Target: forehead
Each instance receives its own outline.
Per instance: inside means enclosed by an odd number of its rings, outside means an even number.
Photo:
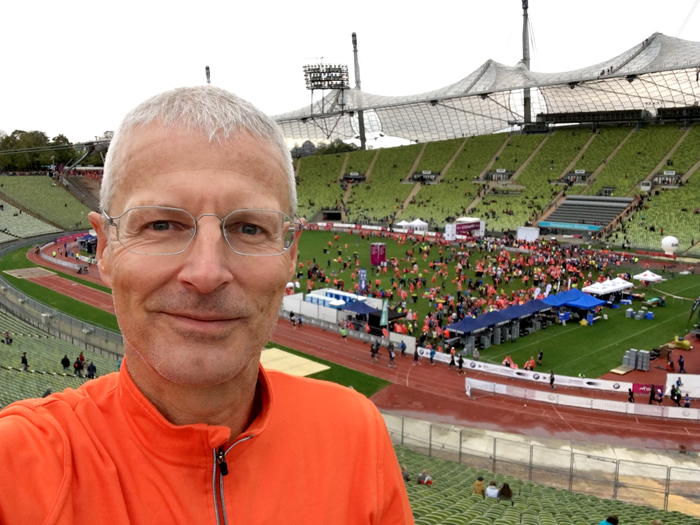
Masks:
[[[153,123],[132,131],[127,135],[115,161],[118,171],[110,207],[111,214],[134,205],[176,205],[190,209],[199,205],[208,206],[229,202],[229,207],[271,207],[289,212],[289,191],[284,159],[279,149],[244,132],[231,137],[210,141],[207,136],[177,128],[166,128],[159,123]]]

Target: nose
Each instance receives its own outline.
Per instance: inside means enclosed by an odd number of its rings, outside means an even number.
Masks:
[[[196,235],[191,244],[184,253],[186,258],[179,274],[179,279],[187,286],[203,294],[210,293],[233,280],[232,261],[236,256],[223,238],[220,219],[214,217],[202,217],[198,222]]]

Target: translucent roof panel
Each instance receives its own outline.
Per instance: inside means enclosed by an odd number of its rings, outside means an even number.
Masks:
[[[372,127],[387,135],[423,142],[490,133],[507,127],[509,122],[522,121],[521,111],[512,104],[513,99],[522,99],[521,89],[537,88],[540,110],[552,113],[604,111],[634,109],[645,109],[653,112],[656,108],[690,106],[699,102],[700,42],[691,42],[656,33],[627,51],[609,60],[580,69],[561,73],[543,73],[528,71],[522,63],[512,67],[490,60],[461,80],[445,87],[421,94],[397,97],[376,95],[354,89],[343,92],[333,90],[312,105],[273,117],[283,129],[287,138],[296,140],[349,139],[357,135],[356,111],[371,111]]]

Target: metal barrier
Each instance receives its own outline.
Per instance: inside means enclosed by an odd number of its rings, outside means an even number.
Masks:
[[[700,508],[700,469],[663,465],[656,463],[646,463],[589,454],[575,451],[573,447],[549,447],[537,444],[506,439],[464,429],[452,428],[415,419],[382,413],[393,443],[432,457],[437,457],[469,466],[557,488],[661,509],[689,513],[688,508]]]
[[[23,293],[15,288],[0,274],[0,309],[48,333],[83,349],[116,359],[123,354],[123,340],[121,334],[104,328],[92,325],[57,310]],[[52,234],[0,244],[0,258],[15,250],[32,245],[41,244],[55,239],[57,234]]]

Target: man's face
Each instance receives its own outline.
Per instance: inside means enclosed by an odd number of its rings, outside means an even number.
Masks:
[[[220,222],[216,217],[203,217],[199,222],[196,236],[185,252],[177,255],[143,255],[131,253],[118,241],[114,227],[104,228],[100,216],[92,213],[91,220],[98,233],[98,259],[102,277],[112,288],[115,307],[127,354],[134,351],[161,377],[181,385],[208,386],[223,383],[250,367],[257,367],[260,352],[274,328],[285,285],[293,275],[297,250],[296,244],[282,255],[261,257],[238,255],[231,250],[222,236]],[[209,213],[224,217],[234,210],[249,208],[276,210],[291,214],[287,183],[281,152],[245,134],[217,143],[210,143],[206,137],[192,135],[154,123],[130,133],[121,158],[122,174],[107,212],[115,217],[134,206],[157,205],[186,209],[195,217]]]

